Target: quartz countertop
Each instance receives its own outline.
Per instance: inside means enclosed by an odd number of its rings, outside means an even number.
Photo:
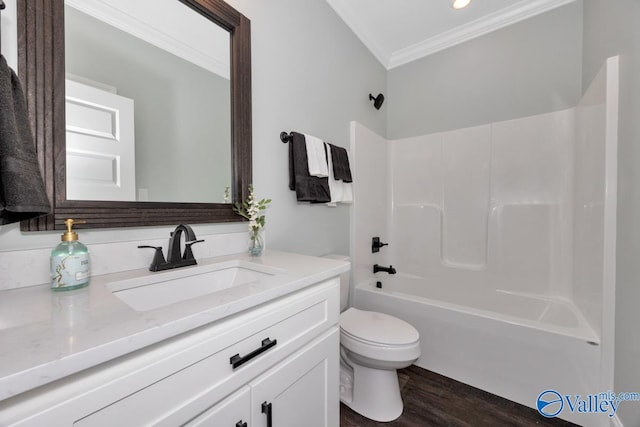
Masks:
[[[282,269],[281,273],[260,280],[148,311],[136,311],[118,298],[106,287],[109,283],[160,274],[141,269],[91,277],[91,283],[87,288],[65,292],[52,292],[47,284],[4,291],[0,291],[0,401],[147,346],[175,336],[333,277],[349,270],[349,262],[274,251],[265,251],[259,258],[240,254],[199,260],[199,266],[234,260],[240,260]],[[195,266],[168,271],[187,270]]]

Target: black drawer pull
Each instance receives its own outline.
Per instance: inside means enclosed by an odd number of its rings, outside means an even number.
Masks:
[[[267,427],[272,427],[272,403],[268,403],[268,405],[266,401],[262,403],[262,413],[267,415]]]
[[[235,427],[247,427],[247,422],[244,422],[241,420],[236,423]]]
[[[277,339],[271,340],[269,337],[261,341],[261,347],[255,350],[243,357],[238,354],[235,355],[230,358],[230,364],[232,364],[233,370],[240,366],[257,356],[264,352],[273,347],[277,344]]]

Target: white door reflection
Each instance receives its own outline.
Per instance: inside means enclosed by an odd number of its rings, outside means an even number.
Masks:
[[[135,163],[134,101],[114,93],[67,79],[66,84],[66,166],[67,198],[73,200],[111,200],[136,201]]]

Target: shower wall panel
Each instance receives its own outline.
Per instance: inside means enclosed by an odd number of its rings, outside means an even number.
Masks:
[[[423,277],[467,281],[473,286],[485,286],[519,292],[568,297],[570,293],[571,267],[571,222],[574,109],[401,140],[391,141],[390,165],[393,207],[390,217],[390,231],[395,243],[390,252],[390,259],[401,271]]]
[[[442,167],[443,181],[441,258],[445,265],[456,268],[478,270],[485,269],[487,265],[487,232],[490,198],[491,146],[491,127],[487,125],[459,130],[454,132],[447,132],[442,135],[443,159]]]
[[[603,68],[591,84],[580,103],[576,108],[575,193],[574,222],[574,253],[575,260],[573,272],[575,281],[581,285],[575,289],[573,298],[593,328],[600,336],[602,323],[603,277],[605,192],[606,124],[606,70]]]

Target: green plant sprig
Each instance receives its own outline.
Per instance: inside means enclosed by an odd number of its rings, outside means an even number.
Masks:
[[[256,202],[253,185],[251,183],[248,188],[249,194],[246,200],[241,203],[237,201],[234,205],[233,210],[238,214],[249,221],[249,230],[253,233],[252,238],[253,240],[260,229],[265,226],[265,215],[260,215],[260,213],[264,211],[272,201],[271,199],[262,199]]]

